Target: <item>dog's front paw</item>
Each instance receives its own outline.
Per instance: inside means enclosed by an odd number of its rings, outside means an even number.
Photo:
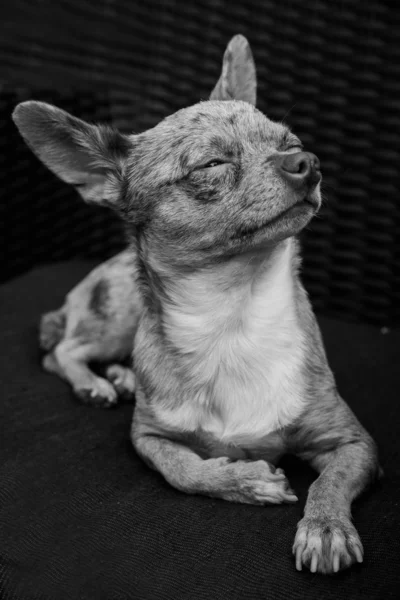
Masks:
[[[336,518],[325,515],[318,517],[305,517],[299,522],[293,548],[293,552],[295,556],[297,570],[301,570],[303,565],[309,568],[311,572],[330,573],[335,573],[342,569],[348,568],[355,562],[361,563],[363,559],[363,548],[357,532],[348,518]]]
[[[91,381],[90,386],[85,387],[75,388],[75,392],[82,402],[98,407],[108,408],[117,404],[117,393],[113,386],[107,380],[97,377]]]
[[[290,488],[289,483],[282,469],[276,469],[263,460],[256,461],[238,461],[233,463],[226,468],[231,471],[234,476],[234,490],[228,493],[229,499],[240,502],[255,504],[269,504],[292,503],[298,500],[295,494]]]

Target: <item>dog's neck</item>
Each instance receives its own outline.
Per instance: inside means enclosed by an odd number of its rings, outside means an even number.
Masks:
[[[288,240],[267,251],[240,256],[214,266],[173,278],[158,269],[156,284],[162,291],[144,318],[151,336],[157,335],[162,352],[158,357],[169,356],[168,363],[185,394],[178,399],[174,393],[167,399],[162,396],[162,402],[157,413],[160,425],[168,430],[203,430],[221,440],[251,444],[293,421],[302,409],[303,388],[304,338],[298,319],[296,292],[296,240]]]
[[[288,239],[271,248],[238,256],[207,268],[197,270],[189,275],[176,273],[160,268],[158,263],[156,289],[150,284],[152,295],[156,295],[159,309],[156,313],[164,334],[174,346],[178,343],[181,350],[185,351],[183,347],[187,341],[189,350],[191,335],[193,340],[204,336],[220,338],[224,333],[239,331],[245,328],[257,329],[262,324],[267,329],[268,323],[276,325],[294,319],[294,281],[296,253],[295,240]]]

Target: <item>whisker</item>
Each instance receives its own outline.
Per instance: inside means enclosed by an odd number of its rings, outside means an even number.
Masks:
[[[285,114],[281,120],[281,123],[284,123],[284,121],[286,118],[297,104],[296,102]]]

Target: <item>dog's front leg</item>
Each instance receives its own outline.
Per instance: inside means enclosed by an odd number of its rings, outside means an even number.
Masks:
[[[297,498],[289,487],[287,480],[282,470],[273,467],[263,460],[253,461],[240,460],[233,462],[227,457],[203,459],[187,446],[164,437],[150,434],[138,434],[133,432],[132,441],[138,453],[148,465],[160,472],[171,485],[181,491],[191,494],[201,494],[216,497],[235,502],[255,504],[277,504],[285,502],[296,502]]]
[[[340,429],[335,428],[334,423],[327,421],[332,429],[321,429],[315,432],[315,437],[311,444],[312,452],[299,453],[303,458],[307,458],[320,475],[310,487],[303,518],[299,523],[293,549],[296,560],[296,567],[299,571],[305,564],[312,572],[333,573],[363,560],[363,548],[358,534],[351,521],[351,503],[367,486],[378,475],[379,469],[375,444],[346,406],[341,405],[333,420],[341,425]],[[343,416],[347,416],[347,423],[343,420]],[[326,450],[330,445],[332,450]]]

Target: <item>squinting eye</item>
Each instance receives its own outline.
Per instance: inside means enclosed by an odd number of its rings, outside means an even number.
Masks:
[[[203,168],[211,168],[224,164],[224,161],[220,160],[213,160],[200,167]]]
[[[299,144],[294,144],[296,145],[288,146],[290,147],[286,148],[286,151],[290,151],[295,150],[301,152],[303,151],[303,146]]]

